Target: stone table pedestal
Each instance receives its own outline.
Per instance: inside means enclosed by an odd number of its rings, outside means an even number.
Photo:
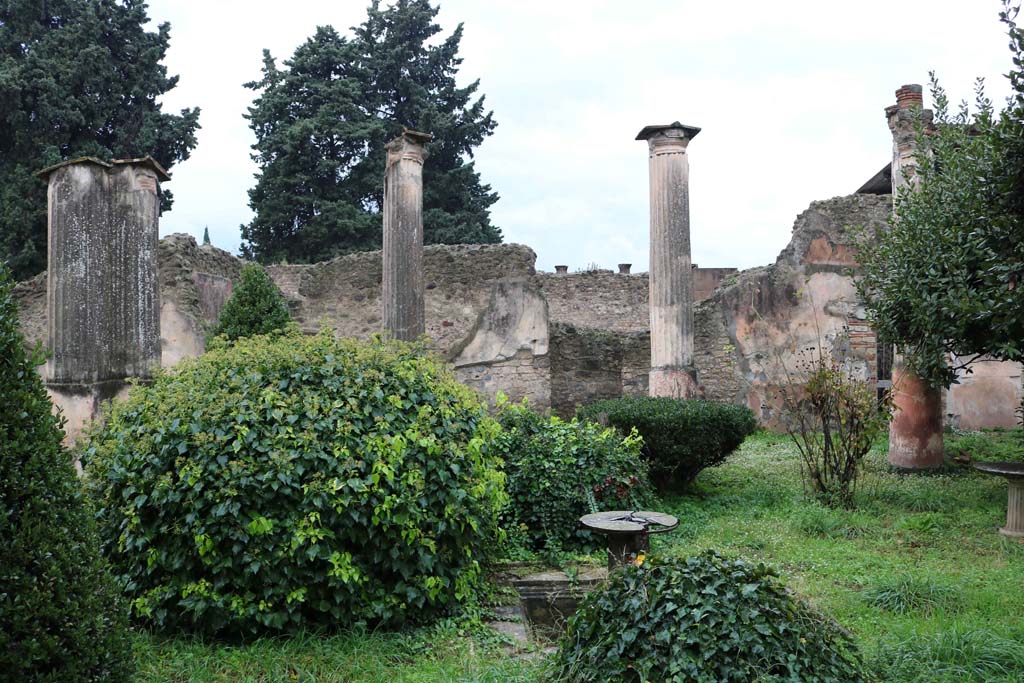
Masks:
[[[1024,538],[1024,463],[1009,463],[975,462],[974,468],[985,473],[1003,477],[1007,479],[1009,485],[1006,527],[1000,528],[1000,533],[1011,538]]]

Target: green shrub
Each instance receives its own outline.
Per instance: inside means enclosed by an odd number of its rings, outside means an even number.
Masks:
[[[216,337],[222,335],[230,341],[249,336],[264,334],[283,329],[291,322],[291,316],[285,299],[262,266],[255,264],[248,264],[242,268],[240,280],[220,312],[218,323],[210,332],[208,339],[212,340]]]
[[[250,337],[183,363],[113,407],[105,425],[93,435],[85,455],[89,484],[97,499],[104,545],[131,596],[133,614],[156,627],[229,634],[293,629],[301,624],[396,624],[428,617],[470,598],[480,572],[479,562],[497,545],[499,513],[505,502],[500,462],[489,447],[499,428],[473,393],[418,347],[395,342],[336,340],[328,330],[310,338],[293,331],[277,337]]]
[[[52,404],[35,369],[43,360],[40,353],[28,353],[18,329],[16,309],[12,296],[13,284],[0,264],[0,503],[0,681],[85,681],[130,681],[132,664],[126,614],[107,566],[100,556],[94,521],[83,499],[69,453],[63,447],[62,419],[51,412]]]
[[[570,623],[551,662],[547,680],[564,683],[670,681],[693,683],[746,683],[752,681],[856,683],[865,680],[853,641],[838,625],[792,597],[764,565],[752,565],[740,560],[726,560],[710,551],[697,557],[674,561],[649,560],[640,566],[629,565],[613,574],[606,585],[587,596]]]
[[[802,462],[801,472],[807,489],[818,502],[833,507],[853,508],[856,485],[862,461],[878,438],[885,430],[891,417],[891,396],[879,401],[874,385],[853,376],[843,362],[819,348],[810,350],[797,364],[796,378],[787,373],[788,382],[781,392],[784,409],[784,426],[800,453]]]
[[[649,462],[652,479],[660,490],[677,489],[687,486],[703,469],[720,464],[726,457],[737,449],[746,437],[754,432],[757,426],[753,413],[747,407],[700,400],[685,400],[662,397],[625,397],[600,401],[578,409],[576,417],[613,426],[626,433],[635,428],[643,438],[645,455]]]
[[[604,546],[604,539],[595,539],[591,533],[578,527],[581,515],[600,510],[641,509],[650,499],[646,467],[640,453],[642,441],[635,431],[624,438],[614,430],[584,421],[566,422],[556,417],[547,418],[532,411],[525,405],[502,405],[498,418],[503,428],[497,447],[504,457],[510,503],[503,516],[506,528],[523,529],[532,549],[560,550],[575,549],[590,550]]]

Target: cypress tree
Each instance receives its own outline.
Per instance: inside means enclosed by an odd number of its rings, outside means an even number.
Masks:
[[[384,145],[405,127],[434,135],[424,173],[424,242],[429,243],[500,243],[501,231],[490,223],[490,207],[499,197],[482,181],[472,161],[474,151],[497,125],[478,93],[478,80],[460,88],[457,83],[462,25],[441,41],[434,40],[441,30],[435,21],[438,10],[427,0],[398,0],[384,8],[375,0],[369,8],[366,20],[347,38],[328,26],[319,28],[280,69],[272,56],[265,50],[262,79],[245,85],[259,93],[247,116],[257,139],[254,157],[260,167],[256,186],[248,193],[255,218],[242,228],[244,257],[263,262],[315,262],[353,251],[380,249],[382,236]]]
[[[6,262],[16,280],[24,279],[46,268],[46,185],[31,175],[43,167],[76,157],[133,158],[150,155],[166,168],[188,158],[196,143],[199,108],[185,109],[178,114],[164,113],[159,99],[178,83],[161,63],[169,46],[170,26],[165,23],[147,32],[147,4],[138,0],[11,0],[0,3],[0,262]],[[161,207],[165,210],[171,206],[172,194],[161,187]]]
[[[8,272],[0,265],[0,491],[0,681],[48,681],[68,683],[130,680],[132,664],[126,619],[114,581],[100,555],[94,520],[84,498],[69,454],[63,446],[63,419],[51,413],[51,402],[35,369],[43,360],[39,350],[29,353],[17,326],[17,313]]]
[[[242,268],[240,282],[234,289],[231,296],[221,311],[217,325],[208,337],[211,341],[216,335],[222,335],[231,341],[243,337],[268,333],[282,329],[292,320],[284,297],[264,269],[256,264],[248,264]]]

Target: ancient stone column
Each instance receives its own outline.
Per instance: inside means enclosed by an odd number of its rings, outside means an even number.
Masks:
[[[158,182],[170,180],[168,174],[152,158],[107,162],[92,158],[77,159],[44,169],[36,175],[48,181],[48,221],[47,336],[51,355],[44,370],[47,387],[68,418],[68,434],[73,438],[84,422],[96,416],[101,402],[125,390],[127,378],[149,378],[161,362],[159,303],[157,264],[159,207]]]
[[[689,221],[687,144],[701,129],[676,122],[669,125],[646,126],[635,139],[648,141],[649,147],[650,203],[650,266],[649,285],[651,348],[651,368],[649,378],[649,392],[650,396],[691,397],[697,393],[693,360],[693,305]]]
[[[892,392],[894,411],[889,434],[889,463],[896,467],[913,470],[941,468],[944,460],[942,405],[941,389],[930,386],[904,365],[903,357],[898,348],[894,355],[892,373]],[[905,85],[896,91],[897,103],[886,108],[886,117],[893,137],[892,178],[894,201],[898,193],[916,187],[916,134],[921,125],[928,127],[932,125],[932,112],[923,108],[922,86],[918,85]]]
[[[423,186],[422,174],[424,161],[427,155],[424,144],[433,138],[428,134],[407,130],[386,145],[387,154],[384,184],[383,231],[383,329],[396,339],[407,341],[415,340],[425,333],[423,254],[423,229],[422,208]]]

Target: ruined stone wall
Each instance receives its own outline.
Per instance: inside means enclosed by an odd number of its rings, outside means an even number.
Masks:
[[[551,407],[553,412],[565,418],[571,418],[578,406],[599,400],[627,395],[646,395],[650,360],[650,338],[648,332],[623,333],[582,327],[561,323],[553,323],[551,327],[550,366]]]
[[[570,417],[578,404],[621,395],[646,395],[650,356],[647,274],[622,274],[600,271],[561,275],[534,272],[535,255],[527,246],[510,245],[432,246],[425,249],[426,322],[432,348],[454,366],[457,377],[492,401],[500,390],[514,400],[527,397],[533,406]],[[823,342],[825,350],[851,359],[850,369],[870,383],[876,379],[876,343],[857,300],[849,272],[853,264],[850,226],[883,226],[890,212],[889,196],[860,195],[815,202],[795,220],[791,241],[774,264],[737,273],[729,269],[694,269],[695,291],[714,281],[720,286],[695,308],[695,363],[700,387],[707,398],[749,405],[767,426],[778,424],[778,394],[786,368],[795,369],[802,351]],[[162,362],[166,366],[204,351],[206,329],[214,323],[244,264],[239,258],[182,234],[163,239],[159,250]],[[294,319],[309,333],[329,324],[341,335],[365,338],[381,329],[381,263],[379,251],[345,256],[317,265],[274,265],[267,269],[288,300]],[[986,363],[948,392],[947,409],[952,423],[965,428],[1010,426],[1022,393],[1020,364]],[[46,342],[46,279],[44,273],[15,287],[22,329],[30,342]]]
[[[161,308],[161,338],[162,366],[172,366],[184,358],[198,356],[204,351],[207,331],[216,323],[221,307],[230,295],[234,282],[238,281],[243,262],[228,252],[209,245],[198,245],[190,234],[172,234],[161,240],[158,261]]]
[[[548,300],[552,322],[581,327],[628,333],[648,331],[650,325],[649,302],[649,273],[622,274],[607,270],[589,270],[564,274],[541,272],[537,274],[538,285]],[[692,270],[695,302],[706,299],[718,285],[738,272],[736,268],[700,268],[695,266]]]
[[[537,277],[539,285],[549,303],[549,308],[552,322],[583,327],[619,332],[635,332],[648,330],[650,323],[648,307],[649,281],[646,273],[634,274],[620,274],[607,270],[594,270],[568,274],[539,273]]]
[[[846,360],[852,373],[868,382],[874,380],[874,339],[864,321],[865,313],[858,303],[850,271],[854,266],[852,228],[880,229],[886,224],[891,208],[889,196],[857,195],[812,203],[795,221],[791,242],[772,265],[738,273],[696,309],[695,360],[699,381],[707,398],[747,404],[767,426],[776,426],[779,415],[780,391],[785,385],[787,373],[797,372],[801,361],[819,348]]]
[[[18,307],[20,329],[30,347],[39,344],[45,345],[47,340],[47,310],[46,306],[47,284],[47,272],[45,271],[30,279],[17,284],[13,291],[13,297]]]

